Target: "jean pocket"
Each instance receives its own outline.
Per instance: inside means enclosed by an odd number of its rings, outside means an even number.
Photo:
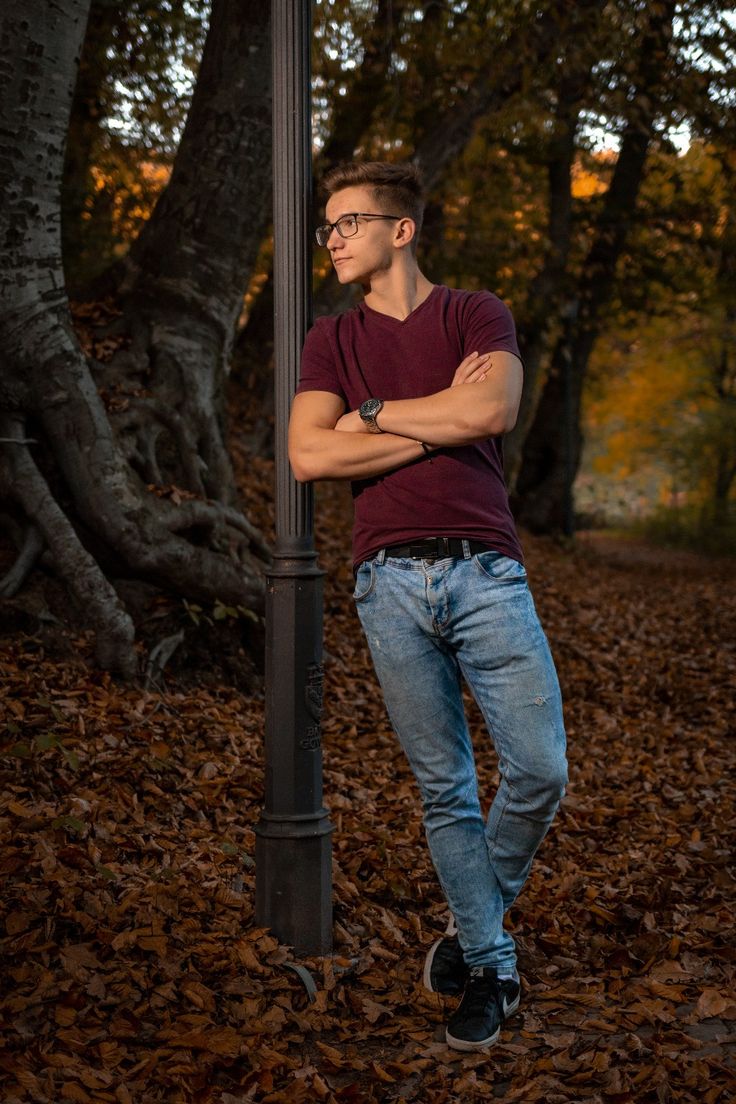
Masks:
[[[489,551],[476,554],[473,558],[478,568],[482,574],[496,582],[512,584],[526,581],[527,575],[524,566],[516,560],[502,553],[494,551]]]
[[[371,560],[369,561],[364,561],[359,567],[356,574],[355,585],[353,596],[355,602],[363,602],[372,592],[375,585],[375,561]]]

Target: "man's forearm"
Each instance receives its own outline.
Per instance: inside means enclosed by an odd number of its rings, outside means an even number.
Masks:
[[[478,383],[447,389],[422,398],[386,401],[376,421],[383,433],[397,434],[429,442],[436,446],[458,446],[507,432],[514,426],[517,405],[512,397],[489,395],[488,384]]]
[[[425,456],[425,451],[419,441],[395,434],[349,433],[320,428],[312,430],[306,439],[292,442],[290,449],[291,464],[296,478],[301,482],[331,479],[359,480],[381,475]]]

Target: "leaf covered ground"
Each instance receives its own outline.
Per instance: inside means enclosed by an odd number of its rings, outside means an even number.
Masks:
[[[519,944],[522,1006],[489,1053],[462,1056],[443,1045],[443,1026],[453,1002],[427,993],[420,985],[423,956],[445,926],[445,914],[424,843],[416,791],[383,711],[350,597],[349,505],[344,488],[324,486],[318,496],[320,559],[329,572],[325,599],[326,711],[323,727],[325,796],[334,824],[334,955],[301,960],[318,989],[311,1001],[290,950],[254,923],[254,826],[262,804],[262,697],[212,659],[219,633],[231,654],[235,623],[187,616],[187,670],[173,666],[157,689],[123,686],[93,667],[88,634],[26,615],[0,638],[2,950],[0,1097],[5,1103],[183,1104],[416,1102],[420,1104],[479,1101],[724,1104],[736,1097],[733,1051],[736,1014],[734,904],[730,871],[734,839],[733,742],[736,618],[733,564],[582,538],[573,550],[525,537],[532,588],[558,664],[566,704],[572,784],[508,923]],[[485,803],[496,780],[494,755],[470,704]]]

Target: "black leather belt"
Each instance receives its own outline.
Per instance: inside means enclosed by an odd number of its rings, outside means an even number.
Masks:
[[[433,537],[405,544],[388,546],[384,550],[387,557],[396,557],[417,559],[434,560],[449,558],[464,558],[463,538]],[[466,539],[471,555],[493,550],[492,546],[481,541]]]

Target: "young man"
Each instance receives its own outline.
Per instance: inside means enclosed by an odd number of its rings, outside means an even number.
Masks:
[[[430,283],[417,266],[416,246],[423,210],[420,179],[413,165],[356,162],[338,167],[326,176],[326,224],[316,231],[318,244],[327,247],[340,282],[362,284],[364,299],[354,310],[316,321],[304,345],[301,378],[290,422],[290,459],[297,480],[348,479],[353,482],[355,598],[389,716],[418,782],[431,856],[452,915],[447,934],[432,947],[425,962],[424,983],[435,992],[465,995],[446,1027],[447,1044],[465,1051],[492,1045],[505,1018],[518,1008],[520,993],[514,942],[502,919],[523,886],[536,851],[555,814],[567,780],[561,699],[554,665],[530,595],[503,478],[501,436],[515,425],[523,373],[510,311],[492,293],[458,291]],[[485,823],[481,812],[473,750],[462,702],[461,680],[465,679],[481,708],[498,756],[500,783]]]

